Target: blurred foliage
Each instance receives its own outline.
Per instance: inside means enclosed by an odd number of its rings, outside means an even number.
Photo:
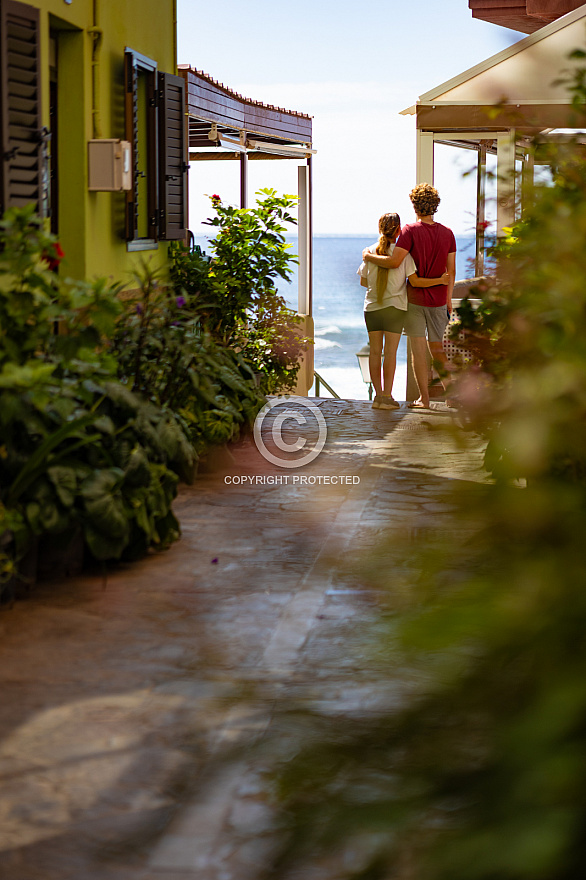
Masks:
[[[498,281],[491,287],[470,292],[483,300],[477,311],[466,301],[459,310],[464,341],[475,362],[459,376],[457,390],[464,426],[488,437],[486,463],[494,481],[480,492],[457,495],[458,513],[442,527],[455,533],[447,543],[410,545],[413,578],[400,597],[393,592],[393,575],[383,557],[361,561],[363,584],[388,587],[387,611],[381,624],[382,642],[376,644],[380,695],[393,695],[402,679],[412,680],[411,696],[390,710],[332,715],[292,709],[275,720],[284,745],[276,778],[285,840],[271,877],[310,876],[321,865],[315,876],[392,880],[578,880],[586,875],[586,608],[584,545],[586,518],[586,166],[583,144],[562,144],[551,157],[554,185],[537,187],[526,195],[524,217],[497,247]],[[472,533],[468,541],[455,536],[465,531]],[[584,109],[585,93],[582,85],[580,109]]]
[[[110,285],[103,279],[90,283],[64,281],[49,267],[55,262],[52,256],[57,245],[55,237],[45,232],[43,222],[36,216],[32,205],[23,209],[9,209],[0,221],[0,369],[5,376],[18,367],[40,371],[47,375],[57,369],[60,362],[68,363],[76,359],[99,363],[114,372],[115,364],[108,356],[102,341],[113,333],[120,308],[117,295],[122,285]],[[66,333],[56,333],[58,325],[68,329]]]
[[[494,249],[499,263],[498,283],[487,289],[473,289],[470,294],[483,300],[476,310],[466,299],[458,309],[460,323],[453,332],[465,334],[463,344],[474,355],[475,367],[460,378],[457,392],[471,427],[490,436],[486,466],[497,476],[516,476],[542,479],[547,474],[566,470],[568,478],[582,480],[586,474],[586,374],[584,370],[585,270],[583,264],[583,244],[586,233],[586,148],[578,143],[561,144],[550,157],[554,172],[554,185],[534,188],[526,197],[530,204],[521,220]]]

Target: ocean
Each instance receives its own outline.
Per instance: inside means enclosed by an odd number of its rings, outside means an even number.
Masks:
[[[363,382],[356,354],[368,341],[363,314],[364,291],[356,273],[361,261],[362,250],[377,240],[377,236],[317,235],[314,239],[313,310],[315,329],[315,369],[343,399],[368,399],[368,385]],[[456,278],[471,277],[467,261],[474,256],[474,237],[457,237]],[[393,395],[398,400],[405,400],[406,378],[406,338],[402,337],[399,347]],[[280,283],[279,290],[291,307],[297,310],[297,273],[290,284]],[[292,245],[292,252],[296,253],[297,237],[288,237],[286,241]],[[322,396],[329,396],[327,391],[321,390]]]

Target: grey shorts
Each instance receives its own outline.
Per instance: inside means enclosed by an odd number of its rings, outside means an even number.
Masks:
[[[435,307],[420,306],[409,302],[405,320],[405,332],[407,336],[414,337],[427,337],[429,342],[441,342],[443,338],[449,319],[446,305]]]

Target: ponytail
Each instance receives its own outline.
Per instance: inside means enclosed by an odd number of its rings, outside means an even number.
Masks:
[[[398,214],[394,213],[389,213],[382,216],[379,221],[379,241],[376,248],[376,254],[387,256],[391,243],[393,243],[400,228],[400,218]],[[387,286],[389,269],[381,267],[377,267],[376,291],[378,304],[382,303],[385,291]]]

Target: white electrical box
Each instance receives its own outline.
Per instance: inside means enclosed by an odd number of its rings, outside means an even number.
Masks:
[[[88,187],[90,191],[119,191],[130,190],[132,186],[132,151],[130,142],[118,139],[96,139],[88,141]]]

